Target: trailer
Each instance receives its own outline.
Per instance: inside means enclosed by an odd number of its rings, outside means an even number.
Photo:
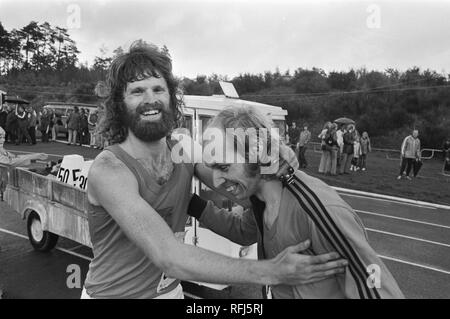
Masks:
[[[0,190],[2,194],[1,198],[27,222],[27,229],[29,240],[34,249],[44,252],[49,251],[55,247],[59,236],[64,237],[92,248],[89,232],[87,217],[87,197],[85,191],[56,180],[53,175],[45,176],[35,173],[25,168],[17,168],[0,164]]]
[[[29,240],[34,249],[43,252],[48,252],[54,248],[60,236],[92,248],[88,223],[88,200],[85,190],[65,183],[59,180],[52,175],[44,176],[24,168],[17,168],[0,164],[0,187],[1,199],[4,201],[26,221]],[[275,124],[281,129],[280,136],[284,136],[285,118],[287,112],[279,107],[237,99],[231,99],[224,96],[184,96],[185,104],[183,109],[185,118],[184,125],[196,142],[201,143],[203,132],[209,120],[225,107],[232,105],[250,105],[262,109],[265,113],[270,115]],[[249,246],[240,246],[224,238],[201,226],[199,222],[193,218],[189,218],[186,227],[185,243],[211,250],[235,258],[257,258],[257,249],[256,244]],[[234,203],[214,192],[194,177],[191,191],[205,198],[213,200],[217,206],[232,209],[240,209]],[[216,289],[223,289],[228,285],[219,285],[198,283]]]

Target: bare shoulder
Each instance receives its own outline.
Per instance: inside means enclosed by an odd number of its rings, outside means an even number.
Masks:
[[[126,185],[130,190],[137,182],[134,176],[125,164],[121,161],[111,152],[107,151],[104,151],[98,155],[94,161],[88,173],[88,184],[87,191],[89,200],[92,204],[96,204],[99,193],[116,192],[115,188],[119,188]]]
[[[115,156],[112,152],[108,151],[102,151],[95,159],[92,165],[89,173],[102,172],[109,171],[113,172],[112,171],[124,169],[126,168],[126,165]]]

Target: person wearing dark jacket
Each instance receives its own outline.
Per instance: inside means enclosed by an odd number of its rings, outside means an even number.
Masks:
[[[76,105],[73,112],[69,115],[69,116],[67,120],[67,127],[69,135],[68,138],[68,145],[72,145],[70,144],[76,145],[77,141],[77,134],[79,130],[80,124],[80,116],[79,109]]]
[[[36,133],[37,119],[37,115],[33,108],[30,105],[27,109],[28,125],[28,132],[30,136],[31,140],[31,142],[34,146],[36,143]]]
[[[8,112],[7,109],[7,105],[4,105],[0,107],[0,127],[2,127],[5,131],[6,129],[6,124]]]
[[[291,145],[291,147],[297,155],[297,146],[299,139],[300,133],[300,129],[296,126],[296,122],[292,122],[292,127],[288,129],[290,130],[288,132],[289,138],[289,142]],[[298,155],[297,156],[298,158]]]
[[[32,146],[32,141],[29,132],[28,133],[29,121],[28,114],[22,106],[18,106],[20,107],[17,107],[15,112],[18,120],[18,139],[16,143],[16,145],[18,145],[23,142],[24,137],[25,137],[28,144]]]
[[[15,112],[15,107],[11,105],[9,105],[8,113],[6,123],[6,132],[7,132],[6,136],[6,140],[8,140],[8,137],[11,143],[17,143],[18,127],[18,119]]]
[[[89,133],[88,126],[88,113],[87,115],[85,109],[81,109],[80,113],[80,117],[79,136],[79,145],[86,144],[88,143],[88,137]]]
[[[444,160],[448,160],[446,159],[450,158],[450,138],[446,138],[448,139],[444,142],[443,147],[443,152]]]
[[[42,138],[42,142],[47,143],[49,140],[49,134],[51,130],[50,125],[51,119],[51,115],[47,109],[43,109],[41,117],[39,126]]]
[[[355,128],[351,123],[348,127],[347,131],[343,136],[343,143],[344,141],[342,159],[340,169],[340,174],[349,174],[349,171],[352,159],[353,159],[354,149],[353,147],[355,139]]]

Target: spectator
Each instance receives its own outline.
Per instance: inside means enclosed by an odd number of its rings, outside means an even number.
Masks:
[[[354,133],[355,135],[355,129],[354,125],[350,124],[347,126],[347,130],[345,134],[344,132],[343,138],[344,142],[343,150],[343,154],[340,169],[340,174],[349,174],[349,171],[354,151],[354,146],[353,146],[355,138]]]
[[[450,138],[448,138],[446,142],[445,142],[443,146],[444,160],[444,170],[445,174],[449,173],[450,171]]]
[[[325,167],[325,174],[336,175],[337,175],[337,171],[336,173],[337,167],[337,156],[339,147],[337,142],[337,138],[336,134],[337,130],[337,124],[333,123],[334,124],[331,124],[326,136],[325,141],[325,145],[326,149],[329,154],[326,158]]]
[[[37,119],[37,115],[34,109],[30,106],[29,105],[27,109],[28,125],[28,132],[31,139],[31,142],[34,146],[36,143],[36,131]]]
[[[355,134],[354,149],[353,158],[351,164],[350,171],[357,171],[360,169],[359,162],[360,157],[361,153],[361,149],[360,138],[358,131],[355,130]]]
[[[297,145],[299,140],[300,132],[299,128],[297,127],[296,126],[296,122],[293,121],[292,123],[292,127],[290,128],[288,132],[289,136],[289,142],[291,145],[291,147],[297,155]]]
[[[6,126],[7,136],[5,137],[9,137],[11,143],[16,143],[17,145],[18,125],[18,119],[16,115],[15,108],[16,107],[12,105],[8,105],[9,111],[7,118]]]
[[[337,167],[341,168],[340,167],[342,158],[344,142],[343,139],[343,135],[345,134],[346,130],[345,131],[346,126],[343,124],[342,123],[339,127],[339,128],[336,133],[337,141],[339,149],[338,148],[337,161]]]
[[[73,112],[69,115],[69,116],[67,120],[68,138],[68,145],[72,145],[70,144],[76,145],[77,141],[77,134],[79,130],[80,126],[80,116],[79,109],[76,105]]]
[[[306,159],[305,154],[307,147],[308,144],[311,138],[311,134],[309,130],[308,129],[308,125],[305,123],[303,127],[303,131],[300,133],[298,145],[298,149],[299,157],[298,155],[299,163],[299,167],[302,168],[307,168],[307,164],[308,164]]]
[[[40,120],[40,122],[39,126],[42,138],[42,142],[47,143],[49,142],[49,134],[51,131],[50,126],[51,118],[52,114],[50,113],[48,109],[43,109]]]
[[[419,132],[417,129],[413,129],[412,135],[407,136],[404,140],[401,147],[401,164],[399,176],[396,178],[399,180],[401,179],[406,169],[406,179],[411,180],[409,176],[410,173],[415,161],[421,161],[421,155],[420,150],[421,148],[420,139],[418,138]]]
[[[80,117],[79,136],[79,141],[80,141],[79,145],[81,146],[83,144],[88,144],[88,137],[89,133],[88,126],[88,113],[87,115],[85,109],[82,108],[80,113]]]
[[[46,160],[48,155],[41,153],[37,153],[17,156],[9,152],[4,149],[4,145],[6,134],[2,127],[0,130],[0,164],[6,164],[14,166],[24,166],[29,165],[31,160]]]
[[[23,142],[25,141],[30,145],[32,145],[32,141],[28,131],[29,123],[28,114],[22,106],[18,106],[15,111],[18,121],[18,139],[16,145],[18,145]]]
[[[97,116],[98,111],[96,110],[92,111],[94,112],[90,112],[88,119],[88,126],[90,137],[90,146],[92,147],[96,147],[97,145],[96,139],[97,133],[96,131],[98,119],[98,114]]]
[[[363,171],[367,170],[366,169],[366,166],[367,154],[372,151],[371,148],[371,144],[370,139],[367,132],[365,131],[364,131],[360,140],[361,152],[359,164],[360,169]]]
[[[327,147],[325,141],[326,136],[327,138],[327,133],[330,128],[332,124],[331,122],[326,122],[321,132],[318,136],[318,137],[321,141],[321,147],[322,153],[319,165],[318,172],[323,174],[326,170],[326,164],[328,161],[328,157],[332,155],[330,153],[327,149]]]
[[[450,156],[450,138],[446,138],[448,139],[444,142],[443,147],[443,156],[444,160],[447,160]]]
[[[8,113],[7,107],[8,108],[6,104],[0,107],[0,127],[6,130],[6,125]]]
[[[56,125],[57,123],[57,117],[54,110],[52,109],[48,109],[50,121],[49,124],[49,131],[51,131],[51,141],[54,142],[56,141],[57,137]]]

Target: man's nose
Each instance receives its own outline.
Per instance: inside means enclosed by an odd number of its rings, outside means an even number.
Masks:
[[[225,181],[223,172],[217,169],[213,169],[213,185],[214,187],[219,188]]]
[[[157,100],[155,93],[153,91],[147,90],[144,95],[144,102],[150,104],[156,102]]]

